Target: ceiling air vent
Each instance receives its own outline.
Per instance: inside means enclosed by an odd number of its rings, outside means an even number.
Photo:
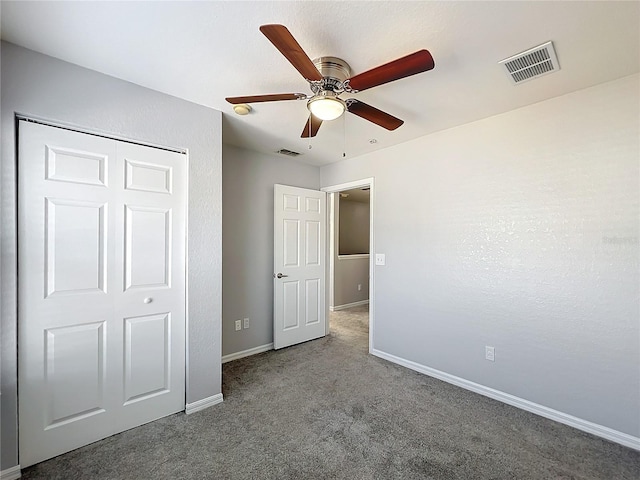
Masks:
[[[551,41],[498,62],[504,66],[513,84],[518,84],[556,71],[560,69],[556,54]]]
[[[292,157],[296,157],[300,155],[302,155],[298,152],[297,152],[286,149],[283,148],[283,149],[278,150],[276,153],[289,156]]]

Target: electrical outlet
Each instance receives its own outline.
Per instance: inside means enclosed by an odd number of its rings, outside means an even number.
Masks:
[[[386,261],[386,257],[385,254],[376,254],[375,257],[375,264],[378,265],[385,265]]]
[[[242,328],[242,320],[236,320],[235,323],[235,329],[236,331],[240,331]]]
[[[247,329],[248,329],[250,325],[250,321],[249,318],[244,318],[243,323],[244,321],[244,327],[242,328]]]
[[[362,284],[358,284],[357,287],[358,291],[361,291],[362,289]]]
[[[495,350],[493,346],[486,346],[485,349],[485,359],[489,361],[495,361]]]

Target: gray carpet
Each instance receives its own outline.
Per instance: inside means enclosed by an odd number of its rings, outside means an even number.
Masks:
[[[231,362],[223,366],[224,403],[192,415],[177,414],[131,430],[26,469],[22,474],[25,479],[347,479],[626,479],[640,479],[640,453],[367,355],[367,309],[359,308],[332,314],[331,335],[308,343]]]

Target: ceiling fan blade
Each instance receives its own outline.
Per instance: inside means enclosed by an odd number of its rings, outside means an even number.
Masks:
[[[301,138],[315,137],[323,121],[310,113],[309,118],[301,135]]]
[[[262,102],[266,102],[286,100],[302,100],[307,98],[306,94],[298,93],[292,93],[288,94],[278,94],[258,95],[252,96],[230,97],[225,98],[226,101],[232,104],[255,103]]]
[[[352,113],[362,118],[378,125],[388,130],[394,130],[401,126],[404,122],[404,121],[378,109],[360,101],[353,99],[347,100],[347,110]]]
[[[354,76],[349,81],[349,86],[354,90],[361,91],[390,82],[420,73],[433,69],[435,65],[434,61],[429,51],[424,49],[414,53]]]
[[[314,80],[318,81],[323,79],[321,74],[311,60],[286,27],[282,25],[274,24],[260,26],[260,30],[271,42],[289,61],[300,73],[308,81]]]

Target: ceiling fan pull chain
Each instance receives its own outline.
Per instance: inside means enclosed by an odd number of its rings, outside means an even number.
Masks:
[[[346,115],[343,115],[343,152],[342,157],[345,158],[346,158]]]

